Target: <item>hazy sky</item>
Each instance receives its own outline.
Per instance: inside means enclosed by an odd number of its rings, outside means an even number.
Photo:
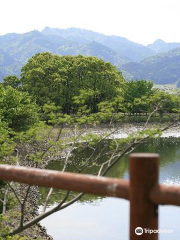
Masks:
[[[47,26],[51,27],[62,28],[75,27],[88,29],[109,35],[115,35],[125,37],[133,41],[144,44],[152,43],[155,40],[160,38],[168,42],[180,42],[180,0],[0,0],[0,7],[1,11],[0,18],[0,35],[11,32],[24,33],[35,29],[40,30]]]

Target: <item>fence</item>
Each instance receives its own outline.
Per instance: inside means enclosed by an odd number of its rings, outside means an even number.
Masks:
[[[57,188],[105,196],[117,197],[126,199],[130,201],[130,240],[142,239],[145,240],[158,240],[158,233],[137,235],[134,230],[138,227],[158,230],[158,205],[173,205],[180,206],[180,187],[174,186],[162,185],[158,184],[159,162],[159,156],[155,154],[136,153],[138,154],[130,154],[130,180],[117,179],[78,174],[70,173],[62,173],[57,171],[43,170],[32,168],[18,167],[6,165],[0,165],[0,179],[5,180],[12,181],[34,185]]]

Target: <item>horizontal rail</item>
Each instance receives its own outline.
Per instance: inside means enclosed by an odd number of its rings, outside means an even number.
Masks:
[[[173,205],[180,206],[180,187],[178,186],[160,185],[156,185],[151,191],[150,196],[150,200],[156,204],[167,205]]]
[[[52,170],[45,170],[33,168],[21,167],[14,166],[8,165],[0,165],[0,179],[2,180],[13,181],[27,184],[40,186],[47,187],[51,187],[55,188],[87,193],[92,194],[104,196],[116,197],[125,199],[129,200],[129,181],[127,180],[111,178],[101,177],[94,176],[74,173],[61,172]],[[154,203],[160,205],[173,205],[180,206],[180,186],[157,185],[153,187],[150,193],[150,200]]]
[[[58,189],[62,189],[92,194],[106,196],[116,197],[120,198],[129,199],[129,181],[120,179],[100,177],[88,175],[63,172],[51,170],[44,170],[33,168],[19,167],[7,165],[0,165],[0,179],[5,180],[19,182],[31,185],[35,185],[40,186],[57,188]]]
[[[0,165],[0,179],[5,180],[18,182],[33,185],[69,190],[73,191],[105,196],[109,196],[127,199],[130,200],[130,240],[140,240],[136,230],[140,228],[154,229],[158,229],[158,205],[173,205],[180,206],[180,187],[176,186],[162,185],[158,184],[158,175],[159,155],[155,154],[140,153],[130,154],[130,181],[121,179],[108,178],[82,174],[62,172],[56,171],[32,168],[12,166],[10,165]],[[141,239],[146,240],[158,240],[158,233],[154,234],[144,234]]]

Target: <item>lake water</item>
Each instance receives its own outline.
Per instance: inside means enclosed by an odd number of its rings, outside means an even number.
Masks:
[[[114,198],[91,196],[86,196],[85,199],[72,205],[68,208],[54,214],[42,221],[41,224],[47,228],[47,232],[56,240],[113,240],[129,240],[129,201]],[[160,154],[160,174],[159,181],[162,183],[174,185],[180,185],[180,138],[159,138],[161,139],[151,141],[148,143],[142,145],[135,150],[137,152],[155,152]],[[176,240],[180,240],[180,207],[166,206],[159,206],[159,229],[173,230],[173,233],[167,234],[160,234],[159,240],[167,240],[171,239]],[[120,160],[107,176],[129,179],[128,166],[128,155]],[[51,162],[48,167],[50,169],[60,169],[60,163],[56,162]],[[55,194],[51,202],[49,208],[53,206],[58,198],[58,194]]]

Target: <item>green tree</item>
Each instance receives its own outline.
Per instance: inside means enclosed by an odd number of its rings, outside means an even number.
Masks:
[[[89,126],[84,126],[84,128],[78,128],[77,124],[72,124],[70,129],[65,128],[53,129],[52,125],[47,127],[46,129],[42,122],[40,125],[37,125],[25,133],[19,134],[18,144],[20,148],[26,149],[26,151],[19,151],[19,159],[24,159],[28,160],[28,163],[35,161],[36,166],[39,167],[41,163],[46,162],[52,159],[55,160],[61,160],[62,164],[60,168],[61,171],[68,171],[73,166],[75,172],[82,173],[89,173],[100,176],[105,176],[112,167],[120,161],[121,157],[135,149],[136,147],[149,138],[153,138],[161,135],[161,132],[171,126],[171,124],[161,129],[147,129],[145,125],[142,131],[136,132],[133,133],[126,138],[109,140],[116,131],[117,133],[118,127],[115,130],[113,125],[108,131],[100,135],[98,134],[100,129],[96,129],[96,135],[89,131]],[[57,198],[57,204],[53,208],[47,209],[48,204],[53,194],[53,190],[52,187],[44,198],[42,211],[39,215],[29,219],[26,216],[26,210],[24,207],[21,213],[18,217],[16,227],[12,229],[7,233],[1,235],[4,236],[12,236],[20,233],[47,217],[56,212],[64,209],[83,197],[84,193],[75,194],[74,192],[66,191],[61,192],[61,198]],[[21,207],[24,200],[27,201],[26,197],[31,189],[31,188],[27,186],[23,188],[23,193],[19,202]],[[16,185],[11,185],[11,189],[15,190],[11,193],[15,193]],[[81,151],[86,151],[89,155],[83,155]],[[106,107],[106,103],[104,103],[102,107]],[[46,106],[48,111],[49,107],[50,106]],[[51,105],[49,109],[53,109]]]
[[[36,98],[38,104],[42,106],[49,102],[53,102],[57,106],[61,106],[64,113],[69,113],[78,109],[74,101],[74,97],[82,96],[82,91],[87,91],[91,93],[86,102],[91,112],[98,112],[98,105],[101,101],[110,100],[118,94],[118,88],[122,88],[124,81],[122,76],[114,66],[99,59],[94,57],[72,56],[60,56],[49,53],[40,53],[42,54],[37,54],[29,60],[27,64],[22,69],[22,83],[23,89],[27,91]]]
[[[150,103],[152,107],[158,103],[159,107],[158,108],[158,112],[161,116],[164,113],[175,113],[180,112],[180,97],[179,95],[171,94],[167,92],[163,91],[157,91],[150,99]]]
[[[14,129],[12,130],[18,131],[27,129],[35,123],[38,119],[38,115],[37,110],[38,110],[37,105],[33,102],[28,94],[17,90],[9,86],[5,88],[1,85],[0,88],[0,117],[3,122],[7,123],[8,127]]]
[[[3,79],[3,85],[4,87],[11,86],[11,87],[16,89],[20,86],[21,82],[21,81],[17,76],[13,75],[12,76],[8,76]]]
[[[154,95],[154,94],[156,90],[153,89],[153,82],[148,81],[144,80],[140,80],[138,81],[130,81],[125,84],[124,93],[124,111],[134,114],[135,113],[149,112],[150,110],[149,98]]]
[[[6,123],[5,123],[0,120],[0,163],[3,163],[4,159],[5,161],[6,156],[7,156],[11,155],[14,149],[15,143],[14,143],[12,138],[10,138],[10,132],[8,128]]]

